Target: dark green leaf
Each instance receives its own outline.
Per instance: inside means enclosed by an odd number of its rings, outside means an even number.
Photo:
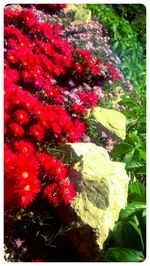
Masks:
[[[129,189],[129,201],[137,201],[146,202],[146,191],[145,187],[142,183],[138,182],[137,182],[130,184]]]
[[[119,262],[140,262],[144,260],[144,257],[142,252],[140,251],[135,250],[131,249],[123,248],[109,248],[106,252],[104,256],[104,261]]]
[[[139,224],[135,223],[136,222],[129,221],[129,222],[133,227],[136,231],[140,238],[142,247],[142,250],[144,250],[144,242],[143,241],[141,229],[140,230]]]
[[[138,250],[142,250],[143,248],[143,244],[141,241],[141,236],[137,232],[133,226],[128,222],[133,220],[133,222],[135,222],[133,219],[135,218],[131,216],[129,221],[126,220],[120,220],[115,226],[112,233],[111,240],[112,246],[115,246],[129,248]]]
[[[124,142],[125,143],[118,144],[112,152],[111,155],[114,156],[119,156],[124,154],[132,150],[133,148],[133,146],[129,144]]]

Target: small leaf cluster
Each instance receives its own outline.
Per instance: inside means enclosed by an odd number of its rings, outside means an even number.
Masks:
[[[146,256],[146,193],[145,186],[141,183],[135,182],[130,184],[129,189],[129,193],[128,204],[125,209],[121,210],[119,220],[116,224],[113,230],[109,246],[106,250],[103,257],[103,261],[116,262],[139,262],[144,260]]]

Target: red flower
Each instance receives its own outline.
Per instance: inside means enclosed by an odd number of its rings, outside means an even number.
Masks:
[[[90,92],[87,93],[83,92],[81,93],[80,94],[80,98],[83,102],[85,106],[89,108],[91,107],[95,107],[97,105],[98,101],[98,99],[96,95],[94,94],[96,93]]]
[[[76,63],[75,66],[76,70],[78,73],[82,73],[84,69],[83,65],[78,63]]]
[[[29,129],[30,134],[34,136],[40,141],[45,137],[46,132],[43,126],[39,123],[36,124],[30,127],[30,131]]]
[[[35,150],[34,146],[29,141],[23,140],[19,140],[21,141],[15,141],[13,144],[14,148],[15,146],[16,151],[20,152],[18,153],[23,153],[27,155],[28,157],[31,153],[32,155]]]
[[[59,88],[55,88],[49,85],[48,85],[44,87],[44,89],[48,96],[52,99],[54,99],[54,101],[58,103],[62,103],[64,101],[62,96],[59,91],[60,89]]]
[[[35,157],[27,154],[22,154],[17,157],[17,165],[15,171],[15,175],[17,182],[22,183],[26,182],[26,180],[32,180],[37,179],[39,172],[39,164]]]
[[[58,206],[61,202],[63,202],[67,205],[69,205],[74,198],[75,198],[76,194],[76,193],[71,183],[66,179],[59,183],[55,183],[46,186],[44,191],[44,195],[48,198],[49,202],[54,204],[54,206]]]
[[[96,61],[99,66],[103,64],[102,60],[98,58],[97,59]]]
[[[7,52],[7,57],[10,63],[14,63],[13,64],[18,62],[19,56],[17,52],[13,50],[11,50]]]
[[[32,80],[32,76],[30,72],[26,70],[23,70],[25,71],[21,71],[23,72],[21,73],[23,78],[25,82],[31,82]]]
[[[23,125],[28,123],[29,121],[29,117],[26,111],[22,110],[23,109],[19,109],[15,112],[15,116],[18,122]]]
[[[12,152],[9,148],[9,146],[5,144],[4,149],[4,172],[7,177],[11,177],[13,174],[15,170],[16,166],[16,154]]]
[[[54,179],[58,181],[59,180],[65,179],[67,175],[67,169],[62,162],[58,159],[46,153],[37,153],[36,156],[37,158],[40,162],[44,168],[50,180]]]
[[[33,201],[37,195],[41,190],[41,185],[39,180],[37,179],[32,181],[25,183],[27,184],[21,185],[23,184],[19,184],[15,186],[15,191],[13,191],[17,194],[18,198],[18,202],[20,206],[21,207],[25,208],[29,206]]]
[[[40,181],[38,180],[39,166],[39,165],[36,159],[32,156],[25,155],[21,155],[17,156],[11,152],[11,151],[6,144],[5,149],[5,174],[7,174],[5,181],[5,192],[6,198],[5,196],[6,201],[10,201],[10,198],[11,198],[15,197],[18,201],[20,206],[23,207],[27,207],[34,199],[41,189]],[[8,191],[10,192],[11,196],[9,197],[8,196]],[[12,186],[10,190],[9,191],[8,186]],[[9,176],[9,181],[8,179]]]
[[[48,185],[46,186],[44,190],[44,197],[45,195],[47,199],[48,197],[49,202],[54,204],[54,206],[58,206],[61,201],[60,197],[59,196],[59,189],[57,184],[56,183],[52,183],[54,184]]]
[[[74,102],[71,106],[72,111],[76,113],[77,114],[85,115],[87,111],[86,109],[83,105],[79,105],[75,103]]]
[[[14,135],[15,136],[19,137],[23,137],[24,133],[24,131],[23,127],[16,123],[12,122],[12,124],[11,122],[9,126],[12,131]]]
[[[75,190],[73,186],[70,182],[69,180],[63,180],[60,185],[60,193],[64,203],[67,205],[69,205],[76,196],[76,194]]]
[[[120,77],[117,71],[112,65],[113,64],[108,63],[107,66],[110,72],[113,77],[114,80],[119,80],[120,78]]]
[[[86,131],[86,127],[84,122],[80,121],[79,119],[75,119],[74,124],[73,126],[69,128],[68,133],[69,137],[71,142],[80,142],[80,140],[81,140],[83,136]]]
[[[39,169],[39,165],[37,161],[33,156],[29,156],[19,155],[17,158],[17,162],[15,171],[14,175],[15,181],[14,193],[18,200],[20,206],[26,208],[35,198],[40,191],[41,189],[41,185],[39,180],[38,179]]]
[[[36,153],[36,156],[39,161],[44,168],[46,172],[48,172],[51,164],[55,163],[56,159],[57,158],[53,157],[50,155],[44,152],[42,153]]]

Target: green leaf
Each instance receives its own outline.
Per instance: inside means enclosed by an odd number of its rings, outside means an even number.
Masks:
[[[146,202],[146,191],[145,187],[142,183],[138,182],[136,182],[129,185],[129,199],[127,200],[132,201]]]
[[[146,151],[141,149],[138,149],[140,157],[144,160],[146,161]]]
[[[126,154],[125,155],[124,159],[124,163],[126,163],[126,168],[127,170],[136,168],[140,168],[144,166],[145,164],[145,162],[140,160],[139,154],[137,149],[135,147],[134,149],[130,151]]]
[[[144,209],[142,213],[142,217],[146,217],[146,209]]]
[[[111,155],[114,156],[119,156],[124,154],[132,150],[133,148],[133,146],[129,144],[124,142],[125,143],[118,144],[112,152]]]
[[[131,144],[134,144],[136,147],[136,144],[141,144],[141,140],[139,136],[138,135],[138,130],[137,132],[136,130],[128,134],[128,138]]]
[[[118,40],[117,42],[116,40],[113,44],[113,50],[115,51],[117,48],[119,44]]]
[[[144,244],[141,230],[139,226],[138,227],[137,223],[130,221],[129,222],[133,227],[136,231],[140,237],[142,248],[143,251],[144,249]]]
[[[124,162],[128,165],[132,160],[134,155],[135,150],[132,150],[126,154],[124,158]]]
[[[144,260],[144,256],[142,252],[141,251],[133,250],[135,249],[121,248],[108,248],[104,256],[104,261],[119,262],[140,262]]]
[[[132,215],[140,211],[142,211],[146,209],[146,204],[142,202],[131,202],[133,203],[129,203],[125,209],[121,210],[120,215],[121,219],[126,219],[130,217]]]
[[[132,169],[136,169],[140,168],[144,166],[144,164],[135,160],[130,161],[126,166],[127,171],[128,170]]]
[[[134,227],[128,222],[131,221],[135,222],[134,216],[131,216],[129,221],[126,220],[122,220],[118,222],[117,223],[114,228],[112,233],[111,240],[112,246],[122,247],[134,249],[139,250],[143,250],[143,246],[141,242],[141,237]]]

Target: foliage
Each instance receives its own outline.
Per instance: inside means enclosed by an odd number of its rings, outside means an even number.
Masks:
[[[122,17],[129,21],[131,26],[133,29],[137,34],[137,38],[140,43],[145,47],[146,41],[146,7],[142,4],[119,4],[117,5],[112,5],[112,7],[116,9],[117,12],[122,19]]]
[[[135,12],[139,9],[139,5],[123,5],[123,7],[122,14],[124,9],[124,15],[120,16],[114,11],[122,5],[102,5],[104,4],[94,5],[91,4],[86,6],[91,9],[92,13],[97,16],[99,20],[103,23],[111,35],[111,40],[113,51],[118,53],[121,60],[121,69],[125,77],[133,82],[135,89],[131,95],[127,97],[122,98],[119,104],[125,108],[122,111],[128,119],[127,126],[127,136],[126,140],[122,143],[118,145],[112,153],[113,158],[119,160],[123,159],[127,166],[127,170],[129,171],[132,178],[136,177],[145,182],[145,178],[146,172],[145,168],[146,160],[146,123],[145,119],[146,115],[146,95],[145,88],[146,84],[145,55],[145,48],[146,42],[142,45],[138,42],[137,35],[135,31],[129,22],[126,18],[125,12],[133,13],[133,9]],[[145,19],[144,15],[145,13],[143,5],[143,9],[139,12],[143,12],[143,20]],[[107,16],[105,15],[107,12]]]
[[[145,64],[145,53],[144,55],[145,48],[137,40],[136,32],[132,28],[128,20],[123,17],[119,17],[111,5],[107,5],[101,4],[97,5],[93,4],[86,5],[92,12],[92,14],[97,16],[100,21],[105,27],[111,35],[111,42],[114,52],[117,52],[121,60],[121,68],[126,78],[130,80],[138,87],[143,87],[145,84],[145,75],[146,69]]]
[[[132,261],[136,262],[145,260],[146,254],[146,193],[145,186],[139,182],[135,182],[130,184],[129,189],[129,194],[128,203],[127,207],[120,212],[120,217],[114,228],[112,233],[111,238],[109,245],[106,249],[103,259],[105,261],[111,261],[116,262],[114,261],[127,262]]]
[[[120,103],[127,108],[125,109],[124,113],[128,119],[127,126],[127,135],[125,141],[117,145],[114,150],[113,150],[111,155],[115,159],[123,160],[126,164],[126,168],[130,174],[131,176],[132,181],[135,177],[141,181],[146,182],[146,148],[146,119],[145,121],[146,114],[146,110],[145,99],[146,98],[141,95],[141,99],[136,99],[138,100],[126,98],[122,99]]]
[[[146,206],[146,194],[144,185],[146,182],[146,123],[145,119],[146,115],[146,96],[145,89],[146,85],[145,54],[145,46],[146,44],[144,40],[146,32],[145,31],[145,11],[144,6],[139,12],[139,5],[95,5],[91,4],[86,6],[91,9],[92,13],[97,16],[101,23],[104,25],[111,36],[111,42],[114,52],[117,52],[121,60],[121,69],[127,79],[131,80],[135,87],[135,89],[130,96],[123,97],[118,103],[123,107],[122,112],[127,116],[127,135],[125,141],[121,143],[119,143],[111,153],[112,158],[116,160],[125,162],[127,171],[130,177],[130,182],[128,200],[129,201],[127,207],[121,211],[119,220],[116,224],[113,231],[109,247],[104,254],[104,261],[143,261],[146,255],[146,214],[145,210]],[[135,24],[128,21],[131,13],[135,14]],[[114,10],[123,6],[120,17]],[[141,23],[139,13],[142,14],[143,26],[141,31]]]

